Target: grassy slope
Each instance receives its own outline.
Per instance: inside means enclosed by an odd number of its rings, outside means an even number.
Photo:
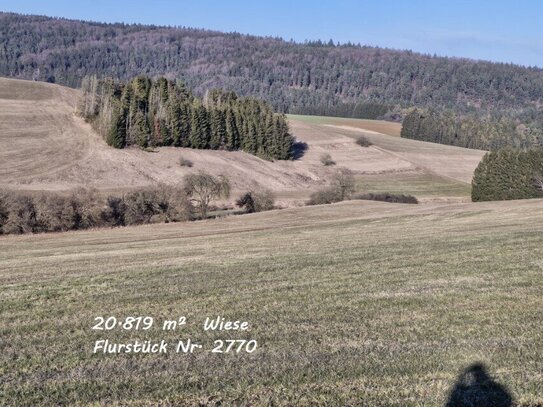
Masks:
[[[289,116],[290,125],[295,136],[309,145],[307,152],[300,160],[269,162],[242,152],[210,151],[174,148],[159,148],[156,153],[145,152],[135,148],[120,150],[112,149],[79,118],[73,114],[79,92],[61,86],[37,82],[0,78],[0,187],[30,190],[65,190],[79,186],[92,187],[108,192],[132,188],[157,183],[178,184],[189,171],[205,170],[215,174],[224,173],[231,178],[233,185],[233,199],[249,189],[264,187],[271,189],[276,193],[282,205],[290,206],[302,203],[314,190],[324,187],[331,177],[334,167],[324,167],[320,161],[320,155],[330,153],[339,166],[349,167],[359,176],[361,192],[375,192],[379,190],[416,194],[419,198],[442,196],[467,198],[469,194],[469,182],[482,152],[398,138],[400,124],[378,121],[308,116]],[[375,144],[366,150],[356,145],[353,139],[363,133]],[[180,156],[190,160],[195,164],[191,169],[179,165]]]
[[[289,120],[300,121],[313,124],[331,125],[348,126],[380,133],[387,135],[400,137],[401,123],[398,123],[380,120],[376,120],[354,119],[337,117],[319,116],[299,115],[289,114],[287,116]]]
[[[428,199],[453,197],[468,200],[471,193],[471,187],[469,184],[449,179],[435,174],[422,172],[424,173],[388,174],[383,174],[361,175],[357,176],[357,190],[376,193],[383,192],[413,195],[424,200]]]
[[[304,116],[288,115],[294,133],[303,140],[310,140],[308,155],[318,157],[325,152],[329,153],[339,166],[348,167],[354,171],[358,180],[357,189],[361,192],[384,192],[410,194],[426,199],[453,197],[469,201],[472,174],[485,152],[431,143],[422,143],[398,137],[398,124],[379,121],[322,117],[318,116]],[[363,148],[351,142],[362,135],[374,144],[369,148]]]
[[[263,160],[247,153],[162,147],[153,153],[134,148],[119,150],[108,147],[89,125],[74,114],[79,92],[75,90],[56,85],[37,82],[0,78],[0,180],[0,188],[9,188],[29,190],[65,190],[81,186],[116,192],[157,183],[178,184],[188,172],[203,170],[216,174],[223,173],[231,178],[235,194],[261,185],[276,191],[302,191],[302,196],[309,195],[304,189],[324,183],[327,174],[320,164],[286,161],[272,162]],[[191,169],[178,165],[181,157],[191,160],[194,164]]]
[[[486,363],[491,374],[509,389],[518,403],[543,402],[541,334],[543,231],[542,201],[500,203],[401,205],[361,202],[271,212],[212,221],[59,234],[0,238],[0,394],[7,405],[25,405],[112,403],[141,405],[161,399],[184,405],[222,400],[227,404],[282,405],[442,405],[460,370],[476,360]],[[121,334],[96,335],[90,328],[96,315],[150,315],[158,319],[187,315],[191,324],[178,336],[210,344],[213,336],[204,335],[198,325],[205,317],[217,315],[251,321],[250,333],[219,336],[256,338],[262,346],[253,355],[135,356],[90,356],[92,341],[99,337],[119,339]],[[153,329],[146,334],[132,333],[124,338],[174,339]]]

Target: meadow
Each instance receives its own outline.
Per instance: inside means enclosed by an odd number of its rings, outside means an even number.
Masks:
[[[232,182],[232,200],[253,188],[268,188],[276,194],[279,207],[302,206],[312,192],[325,187],[338,166],[352,169],[359,181],[360,192],[380,192],[405,193],[432,199],[440,196],[468,200],[472,173],[485,152],[399,138],[400,124],[381,121],[310,116],[289,115],[288,119],[291,131],[298,141],[306,144],[307,148],[296,160],[282,160],[268,161],[240,151],[197,150],[185,148],[161,147],[149,152],[137,148],[113,149],[80,117],[74,115],[79,95],[77,90],[46,83],[0,78],[0,189],[32,191],[67,191],[78,187],[93,188],[104,194],[123,192],[160,183],[178,186],[187,173],[204,170],[215,175],[225,174]],[[373,143],[368,149],[357,146],[355,140],[362,135]],[[320,159],[323,154],[330,154],[336,165],[327,167],[322,164]],[[193,163],[192,167],[179,165],[182,159]]]
[[[153,225],[55,234],[0,237],[0,404],[12,406],[62,405],[96,406],[107,405],[311,406],[315,405],[442,406],[463,369],[477,361],[485,364],[490,375],[507,389],[518,406],[533,406],[543,403],[542,323],[543,295],[543,214],[540,200],[489,203],[427,203],[420,206],[361,201],[277,211],[189,223]],[[92,353],[95,340],[104,338],[112,341],[189,339],[206,345],[206,350],[192,354],[142,355],[105,355]],[[139,316],[152,316],[157,321],[187,316],[187,325],[177,332],[112,330],[103,333],[91,330],[97,316]],[[255,339],[259,345],[254,353],[216,354],[208,352],[214,339]],[[206,317],[248,321],[251,329],[241,332],[203,332],[201,325]]]

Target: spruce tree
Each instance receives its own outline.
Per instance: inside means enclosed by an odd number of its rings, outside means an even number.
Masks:
[[[182,118],[181,105],[174,103],[169,103],[167,109],[168,125],[170,129],[171,135],[171,145],[177,146],[177,147],[181,146],[182,134],[182,127],[181,122]]]
[[[238,131],[235,119],[234,114],[231,108],[228,108],[226,111],[225,125],[226,131],[226,148],[229,150],[236,150],[238,143]]]
[[[107,134],[106,140],[107,144],[113,147],[121,149],[125,147],[126,139],[126,121],[123,112],[120,108],[115,108],[113,112],[113,116],[111,125],[109,130]]]
[[[225,140],[225,131],[226,133],[223,111],[217,108],[212,108],[210,113],[211,129],[211,136],[209,146],[212,149],[217,149],[222,147]]]
[[[131,127],[132,137],[135,141],[140,147],[144,148],[148,147],[149,143],[150,135],[150,129],[145,115],[142,110],[137,110],[134,116],[134,120]]]

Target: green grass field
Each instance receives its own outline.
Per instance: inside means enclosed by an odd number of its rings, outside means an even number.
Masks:
[[[313,405],[442,406],[461,371],[474,361],[484,362],[493,378],[507,388],[519,406],[543,403],[542,313],[543,307],[543,201],[472,204],[399,205],[360,201],[317,207],[294,209],[183,224],[169,224],[35,236],[0,236],[0,404],[9,406],[68,405],[201,405],[308,406]],[[212,354],[206,351],[189,355],[92,355],[95,339],[190,339],[209,345],[216,338],[256,339],[260,347],[252,354]],[[149,315],[158,320],[187,316],[189,324],[176,334],[159,330],[97,333],[91,329],[95,316],[124,316]],[[241,333],[204,333],[200,326],[205,317],[219,316],[250,321],[251,330]]]

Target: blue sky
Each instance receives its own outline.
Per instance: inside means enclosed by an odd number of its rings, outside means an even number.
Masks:
[[[411,49],[415,51],[439,55],[458,56],[543,67],[543,1],[537,0],[408,0],[377,0],[294,1],[198,0],[192,1],[158,0],[136,1],[110,0],[78,1],[0,0],[0,10],[108,22],[134,22],[162,25],[178,25],[254,34],[277,36],[298,41],[309,39],[333,40],[401,49]]]

